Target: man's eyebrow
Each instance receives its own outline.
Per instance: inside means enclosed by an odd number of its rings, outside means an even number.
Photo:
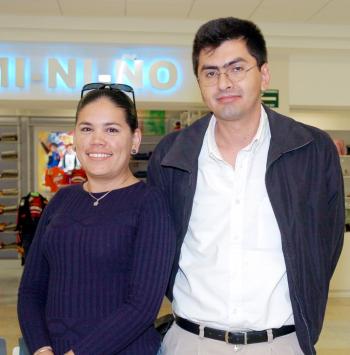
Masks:
[[[224,64],[221,68],[225,68],[234,64],[241,62],[247,62],[247,60],[241,57],[237,57],[239,58],[236,58],[227,63]],[[216,70],[220,68],[221,67],[213,65],[208,64],[210,65],[203,65],[201,69],[201,71],[210,69],[214,69]]]

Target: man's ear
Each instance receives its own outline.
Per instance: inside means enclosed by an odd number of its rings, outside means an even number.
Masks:
[[[266,90],[269,86],[270,78],[270,71],[267,63],[264,63],[261,67],[260,71],[261,73],[261,89],[262,91]]]

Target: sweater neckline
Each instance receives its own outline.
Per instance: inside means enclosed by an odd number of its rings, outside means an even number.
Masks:
[[[124,190],[132,189],[140,185],[141,184],[143,184],[143,180],[142,182],[141,180],[127,186],[114,189],[110,190],[109,193],[110,194],[117,192],[126,191]],[[105,190],[107,191],[97,192],[91,192],[93,195],[97,197],[102,196],[102,195],[107,193],[109,191]],[[84,189],[83,184],[85,183],[81,183],[80,185],[80,189],[84,194],[89,195],[89,192]]]

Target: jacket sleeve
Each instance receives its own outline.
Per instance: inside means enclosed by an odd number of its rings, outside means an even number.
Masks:
[[[147,183],[151,186],[156,186],[164,192],[166,191],[165,181],[167,181],[164,175],[165,173],[164,168],[162,168],[161,164],[164,154],[165,139],[163,139],[157,146],[152,154],[148,165],[147,172]]]
[[[91,333],[72,346],[75,355],[100,354],[113,354],[118,353],[139,337],[143,332],[152,327],[163,299],[169,276],[175,248],[175,239],[172,224],[164,197],[158,189],[151,188],[142,206],[133,252],[133,259],[131,275],[127,288],[129,291],[125,301],[117,311],[99,323]]]
[[[330,146],[328,150],[327,168],[326,175],[327,173],[328,195],[328,215],[331,232],[331,236],[332,240],[330,244],[333,248],[329,251],[330,253],[331,263],[330,278],[333,274],[342,250],[344,240],[345,216],[344,184],[343,179],[339,156],[333,143],[334,142],[330,142]]]
[[[45,309],[47,296],[49,273],[49,266],[44,254],[45,229],[49,219],[52,203],[50,203],[41,216],[25,265],[19,288],[17,309],[20,327],[25,341],[31,354],[39,348],[50,345],[50,340],[45,318]]]

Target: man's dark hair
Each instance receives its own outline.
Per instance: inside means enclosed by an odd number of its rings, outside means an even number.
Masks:
[[[124,110],[125,114],[126,122],[130,128],[131,132],[135,132],[136,128],[138,128],[138,124],[137,115],[133,101],[123,92],[119,90],[112,90],[108,88],[104,88],[90,91],[82,97],[78,104],[76,114],[76,122],[77,124],[79,114],[82,109],[87,105],[102,98],[106,98],[110,100],[115,106],[120,108]]]
[[[193,44],[192,58],[194,74],[197,78],[198,70],[199,55],[202,49],[215,49],[221,45],[224,42],[228,40],[239,39],[243,39],[246,43],[247,48],[250,54],[256,59],[258,68],[261,68],[262,65],[267,62],[267,52],[265,40],[259,28],[251,21],[230,17],[225,18],[220,18],[212,20],[202,25],[197,32]]]

